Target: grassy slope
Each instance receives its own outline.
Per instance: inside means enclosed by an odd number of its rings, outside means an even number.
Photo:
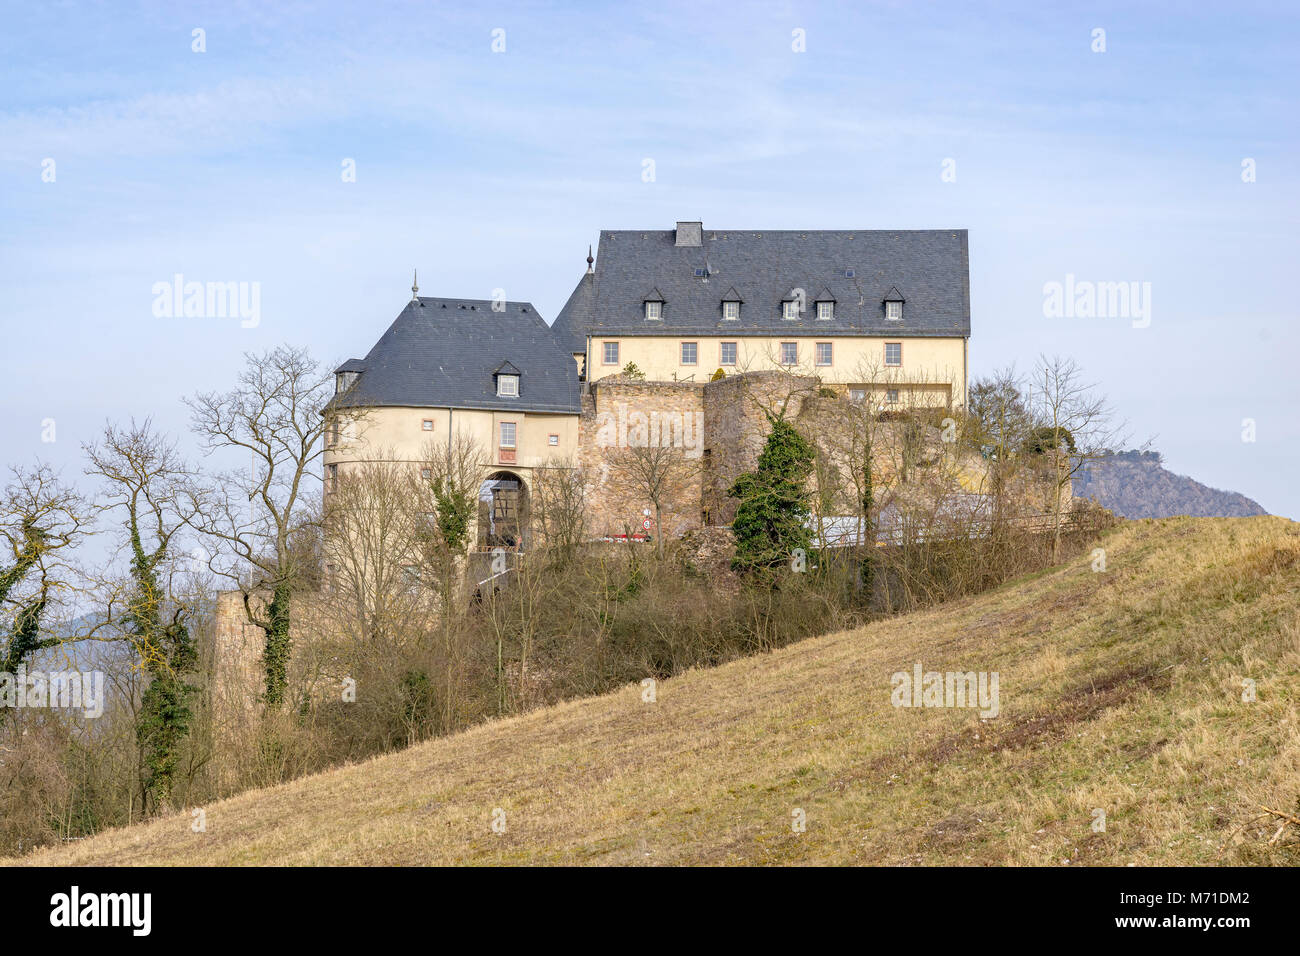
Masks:
[[[1159,864],[1300,862],[1295,843],[1264,849],[1259,827],[1231,836],[1262,804],[1290,810],[1300,793],[1300,525],[1276,518],[1150,520],[1125,526],[1105,538],[1108,571],[1094,574],[1087,559],[1010,584],[992,593],[661,683],[657,703],[643,703],[638,686],[500,721],[403,752],[208,806],[206,833],[194,834],[184,813],[26,858],[37,864],[295,864],[578,863]],[[973,711],[894,709],[890,704],[890,674],[920,660],[927,670],[998,670],[1002,716],[981,724]],[[507,833],[493,835],[489,817],[496,806],[507,811]],[[1258,701],[1241,701],[1241,678],[1258,681]],[[792,808],[807,812],[807,832],[792,833]],[[1107,813],[1106,832],[1092,832],[1092,807]]]

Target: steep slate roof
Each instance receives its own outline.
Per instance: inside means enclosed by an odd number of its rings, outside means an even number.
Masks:
[[[676,246],[675,231],[622,230],[601,232],[595,277],[585,275],[560,316],[566,320],[560,332],[568,344],[589,334],[650,335],[690,334],[968,336],[970,332],[968,236],[966,229],[931,230],[743,231],[706,229],[701,246]],[[783,320],[780,303],[796,288],[804,289],[808,306],[798,320]],[[732,287],[744,291],[744,302],[739,320],[723,321],[721,302]],[[886,321],[883,302],[893,288],[907,291],[902,321]],[[663,294],[662,320],[644,319],[644,295],[653,287]],[[816,320],[813,298],[829,291],[836,301],[833,320]],[[708,277],[695,276],[695,271],[706,269]]]
[[[571,355],[575,353],[584,353],[586,349],[585,332],[591,322],[592,308],[594,301],[594,273],[586,272],[581,279],[551,327],[552,335],[559,346]]]
[[[491,300],[419,297],[418,302],[410,302],[361,362],[350,360],[336,371],[361,371],[355,385],[338,400],[344,405],[442,407],[580,413],[578,373],[573,358],[557,345],[548,326],[530,303],[506,302],[504,311],[494,313]],[[508,362],[520,371],[520,394],[518,398],[497,397],[494,374]]]

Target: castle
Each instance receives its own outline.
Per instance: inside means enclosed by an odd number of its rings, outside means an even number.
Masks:
[[[419,296],[416,285],[411,300],[364,358],[346,361],[336,371],[335,422],[328,432],[324,459],[326,496],[359,461],[389,459],[420,465],[439,445],[466,438],[484,453],[478,547],[526,547],[531,532],[527,506],[530,490],[550,469],[580,469],[586,486],[587,532],[597,537],[671,535],[731,520],[726,490],[739,472],[752,467],[766,431],[763,410],[799,414],[806,399],[833,396],[874,409],[959,410],[966,402],[968,341],[970,332],[968,236],[965,230],[880,231],[796,231],[706,230],[701,222],[678,222],[672,231],[602,231],[596,255],[552,326],[527,302]],[[660,515],[618,464],[628,448],[674,447],[689,465],[675,471]]]

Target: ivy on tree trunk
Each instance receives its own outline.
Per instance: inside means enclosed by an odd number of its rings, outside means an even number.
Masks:
[[[273,589],[272,598],[267,608],[267,622],[263,628],[265,636],[263,660],[265,677],[265,699],[268,704],[278,706],[283,703],[287,689],[287,670],[291,651],[290,622],[290,603],[293,589],[288,582],[279,582]]]
[[[810,545],[808,523],[810,512],[807,481],[814,468],[814,447],[783,417],[769,417],[772,427],[754,472],[742,474],[727,493],[740,501],[732,525],[736,540],[736,553],[732,563],[734,569],[743,573],[766,575],[791,559],[797,549],[807,550]]]

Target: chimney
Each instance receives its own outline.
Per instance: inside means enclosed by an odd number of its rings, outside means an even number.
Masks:
[[[698,247],[702,245],[702,221],[677,221],[676,226],[676,237],[675,246]]]

